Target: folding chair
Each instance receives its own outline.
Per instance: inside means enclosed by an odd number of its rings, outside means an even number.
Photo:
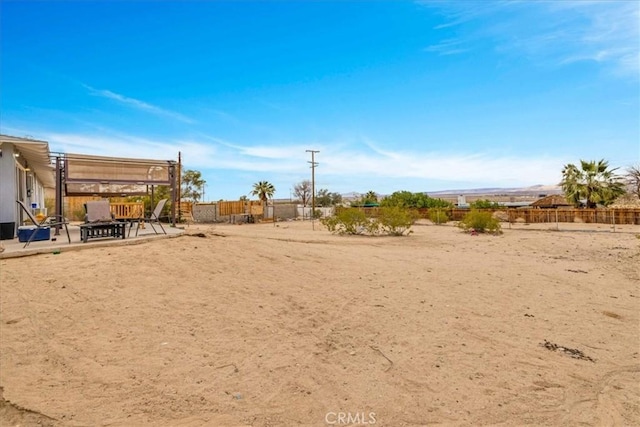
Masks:
[[[101,200],[97,201],[88,201],[85,205],[86,214],[85,221],[87,223],[101,223],[99,222],[109,223],[114,222],[113,216],[110,210],[110,204],[108,200]]]
[[[120,238],[125,239],[126,223],[115,220],[110,208],[110,204],[108,200],[101,200],[99,201],[88,201],[85,205],[86,212],[85,223],[80,225],[81,236],[81,240],[86,243],[91,238],[102,238],[107,237]]]
[[[139,218],[136,230],[136,236],[138,235],[138,231],[140,226],[140,221],[144,221],[150,225],[156,234],[159,234],[155,228],[153,224],[155,223],[160,226],[161,229],[164,234],[167,234],[160,221],[160,216],[163,209],[168,199],[161,199],[157,204],[154,210],[149,217]]]
[[[64,226],[68,238],[68,242],[71,243],[68,228],[68,221],[62,216],[58,215],[48,216],[41,221],[38,221],[33,215],[28,207],[21,201],[17,200],[18,204],[26,214],[29,219],[36,228],[31,234],[29,238],[23,247],[26,248],[33,240],[37,234],[37,231],[41,229],[48,229],[62,225]]]

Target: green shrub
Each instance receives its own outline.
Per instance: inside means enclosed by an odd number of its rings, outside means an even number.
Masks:
[[[320,220],[322,224],[326,226],[330,232],[341,234],[352,234],[350,235],[360,234],[370,229],[370,221],[362,210],[355,208],[342,209],[335,215],[328,218],[323,218]]]
[[[379,227],[382,232],[390,235],[397,236],[405,235],[403,234],[408,231],[418,217],[417,213],[413,210],[400,208],[402,207],[394,206],[396,207],[384,207],[380,209],[378,219]]]
[[[453,207],[453,204],[444,200],[437,198],[433,198],[424,193],[412,193],[408,191],[398,191],[386,197],[380,202],[380,206],[386,207],[395,206],[410,208],[444,208]]]
[[[429,212],[429,218],[431,222],[438,225],[441,224],[445,223],[449,221],[449,219],[448,215],[446,211],[441,209],[430,209]]]
[[[470,207],[473,209],[496,209],[501,207],[500,203],[489,201],[491,200],[485,199],[479,199],[475,201],[470,203]]]
[[[354,235],[359,234],[365,234],[376,235],[381,233],[396,236],[400,236],[406,233],[417,218],[416,212],[412,210],[404,209],[400,207],[386,207],[378,210],[376,218],[368,218],[363,210],[355,208],[341,209],[334,216],[327,218],[321,218],[321,223],[326,226],[329,231],[333,233]]]
[[[86,213],[85,209],[83,208],[76,208],[71,214],[71,219],[77,221],[85,221]]]
[[[458,225],[461,228],[466,231],[473,230],[481,233],[485,232],[496,233],[501,233],[501,226],[499,220],[493,217],[492,212],[484,212],[473,209],[465,215]]]
[[[337,230],[337,226],[338,228],[339,221],[337,216],[330,216],[332,217],[327,217],[320,219],[321,224],[323,224],[331,233],[335,233]]]

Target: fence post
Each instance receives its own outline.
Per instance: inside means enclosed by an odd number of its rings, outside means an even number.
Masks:
[[[616,229],[615,231],[615,210],[613,209],[610,210],[612,217],[613,232],[615,233]]]
[[[556,230],[559,231],[559,226],[558,213],[558,209],[557,207],[555,211],[556,223]]]

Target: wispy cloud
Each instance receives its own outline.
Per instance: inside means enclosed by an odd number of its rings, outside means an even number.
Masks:
[[[640,3],[636,1],[573,1],[568,0],[547,2],[521,1],[443,2],[419,2],[425,6],[439,10],[448,21],[436,28],[456,34],[455,42],[471,45],[481,40],[491,40],[497,52],[528,56],[531,60],[562,65],[583,61],[592,61],[608,67],[617,74],[637,77],[640,72]],[[430,47],[433,52],[447,52],[447,48],[455,49],[455,45],[449,47],[450,37]]]
[[[453,55],[463,53],[468,51],[468,48],[463,47],[463,41],[458,39],[448,39],[440,42],[440,43],[428,46],[424,50],[428,52],[433,52],[444,56],[449,55]]]
[[[429,7],[436,8],[442,11],[448,21],[434,27],[434,29],[442,29],[449,28],[464,24],[483,16],[489,15],[495,10],[501,7],[505,3],[509,3],[504,1],[489,1],[485,0],[479,1],[465,1],[463,7],[452,7],[452,2],[449,0],[418,0],[417,3]]]
[[[559,180],[559,173],[565,159],[551,158],[542,156],[538,158],[507,156],[500,157],[492,153],[471,154],[463,153],[398,151],[383,146],[365,137],[361,137],[356,140],[348,141],[313,142],[292,144],[279,144],[275,146],[245,146],[238,144],[222,143],[211,161],[212,167],[250,171],[268,172],[274,174],[296,173],[304,175],[308,172],[309,155],[304,150],[311,146],[320,151],[316,158],[319,162],[321,175],[331,177],[346,184],[351,180],[381,179],[465,182],[475,182],[499,186],[508,183],[515,185],[528,185],[544,183],[554,183]]]
[[[465,153],[397,151],[364,137],[354,140],[265,145],[247,145],[230,142],[214,137],[196,139],[180,138],[159,140],[119,134],[106,135],[46,132],[37,134],[39,138],[49,141],[52,151],[138,158],[167,159],[177,159],[178,151],[182,152],[184,165],[201,170],[229,170],[251,175],[253,180],[264,176],[306,176],[309,172],[309,154],[305,151],[309,146],[320,151],[316,158],[319,162],[321,175],[349,188],[352,182],[375,180],[382,183],[386,179],[428,182],[432,181],[471,182],[494,186],[515,185],[552,184],[559,180],[559,172],[566,159],[505,156],[501,157],[490,153],[469,154]]]
[[[582,18],[582,26],[576,25],[576,31],[564,37],[563,41],[576,47],[574,52],[567,52],[563,62],[567,63],[579,61],[594,61],[600,63],[611,63],[615,64],[619,72],[638,75],[640,71],[640,4],[636,1],[620,1],[616,2],[608,1],[568,1],[550,5],[550,10],[556,14],[563,14],[574,13]],[[577,16],[573,22],[579,21]]]
[[[50,143],[50,149],[55,152],[72,153],[78,153],[94,155],[166,160],[177,160],[178,152],[186,153],[193,167],[207,167],[208,160],[215,157],[215,147],[209,144],[189,139],[161,140],[111,132],[89,133],[46,132],[38,133]]]
[[[164,109],[137,99],[132,98],[107,90],[96,89],[88,85],[83,84],[84,87],[89,90],[90,94],[101,97],[114,100],[133,108],[151,113],[160,116],[172,118],[185,123],[194,123],[194,120],[180,113]]]
[[[500,186],[506,183],[518,185],[527,185],[539,183],[555,183],[562,164],[560,159],[543,157],[535,158],[508,156],[501,157],[488,153],[470,154],[432,151],[432,152],[405,152],[376,149],[368,152],[346,150],[339,152],[326,149],[326,173],[367,177],[383,177],[397,179],[416,179],[428,181],[475,182]]]

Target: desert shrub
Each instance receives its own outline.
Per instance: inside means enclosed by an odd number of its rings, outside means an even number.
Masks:
[[[71,212],[71,219],[77,221],[85,221],[86,213],[85,209],[81,207],[76,209]]]
[[[362,210],[355,208],[350,208],[341,210],[335,215],[331,217],[320,219],[321,223],[326,226],[329,231],[333,233],[344,234],[367,234],[372,235],[385,234],[397,236],[406,234],[417,218],[417,214],[414,210],[404,209],[400,207],[387,207],[379,209],[377,217],[373,218],[368,218]]]
[[[401,208],[401,207],[396,206],[394,207],[384,207],[380,209],[377,221],[381,232],[387,234],[395,236],[400,236],[407,232],[416,220],[418,216],[414,210]]]
[[[355,208],[341,209],[335,216],[320,219],[321,223],[327,227],[330,232],[341,234],[361,234],[370,228],[370,221],[362,210]]]
[[[459,223],[458,226],[464,230],[467,231],[472,229],[479,232],[501,233],[501,226],[499,220],[493,217],[492,212],[484,212],[473,209],[468,213],[467,213]]]
[[[424,193],[412,193],[408,191],[398,191],[386,197],[380,202],[380,206],[387,207],[396,206],[408,208],[444,208],[453,207],[453,204],[444,200],[437,198],[433,198]]]
[[[337,231],[337,226],[338,228],[339,221],[337,216],[330,216],[332,217],[327,217],[320,219],[321,224],[323,224],[328,230],[329,231],[333,233]]]
[[[449,219],[448,215],[446,211],[441,209],[433,209],[429,210],[429,219],[432,223],[440,225],[449,221]]]
[[[473,209],[491,209],[500,208],[501,206],[499,203],[490,201],[491,200],[485,199],[479,199],[470,203],[470,207]]]

